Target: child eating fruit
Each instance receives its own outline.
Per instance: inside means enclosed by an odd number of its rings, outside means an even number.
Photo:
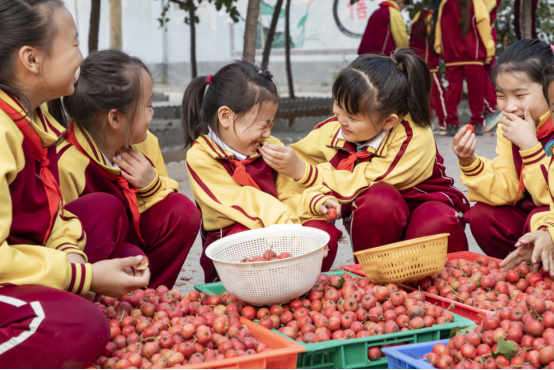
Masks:
[[[184,93],[182,108],[182,124],[185,135],[185,147],[191,147],[187,154],[187,168],[193,194],[202,212],[203,222],[203,246],[204,250],[217,239],[246,230],[261,228],[276,224],[299,224],[324,230],[330,235],[329,253],[323,262],[322,270],[327,271],[331,268],[337,251],[337,242],[342,233],[333,224],[323,221],[323,215],[330,209],[335,209],[340,215],[340,207],[327,188],[322,186],[304,191],[289,178],[275,171],[261,158],[260,147],[268,142],[280,148],[282,143],[270,136],[279,99],[271,74],[267,71],[259,71],[255,65],[244,61],[237,61],[222,68],[214,75],[198,77],[191,82]],[[200,262],[204,270],[206,283],[214,281],[218,278],[212,261],[203,253]]]
[[[541,163],[540,168],[543,175],[549,198],[549,203],[550,209],[547,211],[533,214],[530,221],[530,232],[522,236],[515,245],[516,249],[502,262],[500,266],[510,269],[522,263],[532,263],[536,272],[542,262],[545,271],[549,272],[551,276],[554,276],[554,174],[554,167],[551,160],[549,164]],[[543,72],[543,91],[551,114],[554,109],[554,61],[546,67]],[[545,149],[547,157],[552,157],[552,146],[550,142]],[[542,211],[546,207],[540,207]]]
[[[276,170],[291,177],[304,187],[327,186],[342,204],[342,215],[355,252],[403,240],[443,233],[451,233],[448,242],[449,252],[466,251],[468,247],[464,229],[463,212],[470,208],[466,198],[453,185],[453,180],[445,175],[442,157],[438,154],[432,132],[430,104],[431,78],[427,64],[408,49],[399,49],[391,57],[370,54],[362,55],[341,72],[333,85],[334,109],[335,116],[317,125],[307,137],[288,148],[267,144],[262,149],[263,158]]]
[[[498,107],[505,117],[500,122],[497,132],[497,157],[491,160],[475,154],[476,139],[474,134],[462,128],[455,136],[452,147],[459,160],[462,181],[468,188],[468,196],[471,201],[477,202],[465,216],[470,225],[472,234],[483,251],[488,255],[498,258],[504,258],[514,249],[514,245],[522,235],[530,230],[530,221],[534,214],[547,210],[550,199],[543,174],[542,165],[548,166],[550,159],[545,150],[552,146],[554,137],[554,129],[548,104],[543,93],[542,71],[553,58],[553,53],[550,46],[537,40],[521,40],[508,47],[500,56],[492,74],[498,98]]]

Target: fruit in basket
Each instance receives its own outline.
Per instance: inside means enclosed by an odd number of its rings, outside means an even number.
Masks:
[[[240,262],[242,263],[255,262],[259,262],[270,261],[278,259],[283,259],[291,257],[294,257],[288,252],[283,252],[278,255],[270,249],[269,249],[264,252],[263,256],[255,255],[257,256],[243,258]]]

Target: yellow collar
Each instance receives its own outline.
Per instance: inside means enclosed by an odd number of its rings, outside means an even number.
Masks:
[[[544,115],[540,117],[538,124],[536,126],[536,131],[538,132],[541,127],[545,123],[551,118],[551,113],[549,109]]]
[[[49,147],[57,143],[59,137],[65,132],[65,128],[62,126],[49,114],[46,103],[44,103],[36,109],[42,113],[42,117],[36,113],[32,115],[27,115],[26,118],[30,123],[41,139],[44,148]],[[19,111],[23,110],[23,105],[17,100],[13,98],[4,91],[0,89],[0,98],[3,100],[15,109]]]
[[[198,137],[193,145],[198,144],[206,152],[216,159],[237,159],[234,153],[227,150],[213,141],[208,135],[202,135]],[[258,149],[256,154],[248,158],[256,158],[262,155]]]

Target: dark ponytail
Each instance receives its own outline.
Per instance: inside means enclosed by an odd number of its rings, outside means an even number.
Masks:
[[[430,48],[431,49],[433,53],[435,53],[435,49],[434,48],[435,42],[436,26],[438,19],[439,11],[441,0],[432,0],[428,8],[428,11],[433,13],[430,21],[429,24],[431,31],[428,35],[428,41]]]
[[[469,31],[471,14],[471,0],[460,0],[460,10],[461,20],[460,18],[459,28],[461,32],[462,38],[464,39],[466,38]]]
[[[14,74],[14,64],[20,49],[24,46],[28,46],[40,48],[48,55],[51,45],[56,33],[56,28],[52,20],[52,16],[56,8],[64,6],[62,0],[0,0],[0,89],[7,91],[20,100],[25,108],[27,115],[31,110],[31,103],[28,97],[15,87]]]
[[[543,92],[547,102],[550,107],[550,101],[548,95],[548,89],[550,85],[551,82],[554,81],[554,62],[553,62],[549,64],[548,64],[544,70],[543,73]]]
[[[516,42],[509,46],[498,58],[496,65],[492,71],[491,76],[493,82],[496,86],[496,80],[499,73],[508,73],[521,72],[525,73],[532,82],[543,84],[543,71],[553,60],[553,53],[551,46],[536,39],[525,39]]]
[[[431,90],[431,78],[430,71],[426,63],[407,48],[402,48],[393,53],[391,57],[372,54],[361,55],[339,74],[333,85],[333,96],[337,103],[351,114],[362,114],[375,122],[379,122],[394,113],[401,115],[410,114],[413,121],[420,126],[427,127],[431,126],[430,94]]]
[[[86,130],[101,148],[106,145],[102,133],[107,122],[107,115],[113,108],[124,114],[131,123],[128,128],[127,141],[131,142],[131,128],[143,95],[142,72],[150,73],[147,67],[140,59],[130,56],[123,52],[115,50],[103,50],[92,53],[82,61],[79,79],[75,85],[75,92],[71,95],[63,98],[63,103],[68,115],[75,123]]]
[[[210,77],[209,88],[207,82],[208,76],[197,77],[188,85],[183,97],[181,111],[181,123],[184,133],[184,148],[189,148],[200,135],[207,134],[210,127],[220,138],[218,111],[220,107],[226,106],[234,112],[237,118],[247,113],[264,102],[273,102],[277,103],[279,99],[277,89],[272,79],[273,77],[269,71],[262,72],[256,65],[246,61],[236,61],[223,67],[214,75]]]

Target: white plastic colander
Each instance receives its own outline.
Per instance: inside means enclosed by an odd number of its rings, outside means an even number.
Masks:
[[[330,239],[327,233],[318,229],[296,225],[274,225],[267,228],[251,230],[225,237],[211,244],[206,250],[206,255],[213,261],[220,278],[227,291],[237,298],[253,305],[269,305],[286,303],[302,295],[311,289],[316,282],[321,271],[324,249]],[[274,252],[278,255],[283,252],[290,252],[294,257],[278,260],[262,262],[241,263],[242,258],[258,255],[262,256],[264,252],[272,247]]]

